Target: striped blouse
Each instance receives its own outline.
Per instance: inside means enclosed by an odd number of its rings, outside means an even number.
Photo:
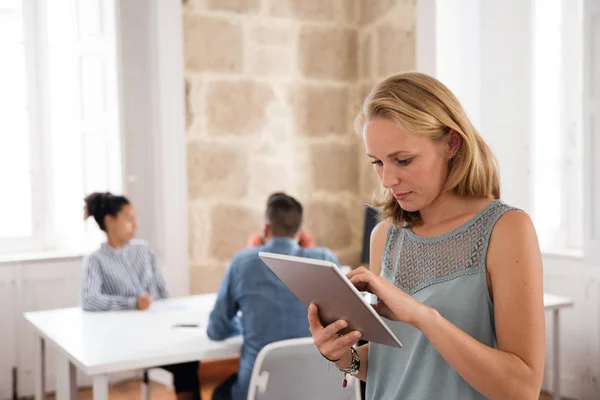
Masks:
[[[101,244],[101,248],[88,255],[84,260],[84,267],[80,295],[81,309],[88,311],[101,311],[131,309],[136,309],[137,298],[149,292],[155,300],[168,297],[162,273],[157,264],[153,251],[147,242],[140,240],[132,240],[122,248],[118,249],[112,247],[106,243]]]

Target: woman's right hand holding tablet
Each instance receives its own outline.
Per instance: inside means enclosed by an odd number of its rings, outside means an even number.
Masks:
[[[362,334],[358,331],[354,331],[341,335],[338,332],[348,326],[347,322],[343,320],[338,320],[324,327],[321,322],[318,313],[318,308],[313,302],[308,309],[308,318],[310,326],[310,331],[316,346],[323,356],[329,360],[337,363],[343,367],[350,365],[352,358],[349,350],[360,338]]]

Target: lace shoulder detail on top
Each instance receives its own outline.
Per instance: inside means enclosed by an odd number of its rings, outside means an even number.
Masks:
[[[422,237],[415,234],[408,228],[389,228],[382,261],[382,275],[407,293],[412,294],[430,285],[450,280],[463,275],[478,273],[485,270],[485,259],[492,230],[499,218],[506,212],[515,209],[497,200],[492,202],[476,216],[460,227],[444,235],[433,237]]]

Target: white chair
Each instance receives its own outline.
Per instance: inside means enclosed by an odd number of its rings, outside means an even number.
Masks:
[[[361,400],[359,380],[348,376],[348,387],[342,388],[343,375],[333,364],[328,368],[328,363],[321,355],[314,344],[313,339],[309,338],[290,339],[269,344],[262,349],[258,355],[254,366],[250,382],[247,400],[301,400],[312,399],[319,400],[323,399],[332,400]]]

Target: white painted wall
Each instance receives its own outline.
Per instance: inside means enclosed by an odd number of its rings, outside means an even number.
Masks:
[[[15,262],[0,264],[0,304],[9,305],[0,309],[1,326],[0,335],[0,399],[12,398],[12,367],[18,367],[18,396],[31,396],[34,391],[35,335],[33,330],[23,317],[24,312],[77,306],[78,302],[82,260],[81,256],[46,260]],[[55,391],[55,350],[48,345],[46,363],[46,390]],[[111,383],[136,376],[137,372],[111,375]],[[81,373],[77,373],[79,386],[91,386],[91,380]]]
[[[530,157],[530,149],[532,125],[531,43],[529,39],[532,16],[530,2],[521,0],[509,0],[501,2],[488,1],[482,2],[481,13],[481,133],[491,147],[498,159],[502,181],[503,200],[530,213],[532,209]]]
[[[586,210],[586,217],[584,221],[584,237],[586,252],[586,260],[600,264],[600,212],[598,208],[600,201],[600,0],[584,0],[584,36],[583,51],[584,55],[583,110],[584,154],[584,210]]]
[[[438,46],[437,41],[437,14],[436,10],[437,4],[437,0],[418,0],[416,11],[416,23],[415,27],[416,37],[416,60],[417,70],[437,77],[437,50]]]
[[[0,329],[0,354],[3,354],[0,358],[0,399],[7,399],[12,397],[12,368],[18,364],[18,353],[16,329],[15,321],[17,312],[15,299],[17,298],[16,293],[16,285],[15,268],[0,268],[0,304],[4,305],[0,310],[0,318],[2,329]]]
[[[436,52],[436,77],[449,87],[463,105],[469,117],[476,128],[481,129],[481,75],[482,71],[481,48],[480,20],[479,15],[484,6],[480,0],[446,0],[448,1],[437,1],[435,13],[437,17],[435,34]]]
[[[125,191],[136,207],[139,225],[138,236],[147,240],[152,244],[158,259],[164,267],[164,272],[169,291],[172,296],[189,295],[187,179],[182,17],[181,2],[167,2],[159,0],[127,0],[118,3],[121,82],[123,106],[125,182]]]
[[[417,70],[432,73],[452,90],[461,102],[471,120],[491,147],[499,161],[504,201],[527,211],[531,210],[529,155],[531,139],[531,44],[528,40],[531,20],[531,5],[529,1],[511,0],[500,2],[469,0],[425,0],[417,2]]]
[[[600,398],[600,265],[586,265],[581,258],[576,258],[546,255],[544,259],[544,290],[549,293],[566,296],[573,299],[575,306],[561,311],[561,368],[561,391],[563,396],[575,399],[590,400]],[[543,387],[550,391],[552,387],[552,369],[553,361],[551,351],[552,335],[551,328],[551,315],[547,313],[547,354]]]

